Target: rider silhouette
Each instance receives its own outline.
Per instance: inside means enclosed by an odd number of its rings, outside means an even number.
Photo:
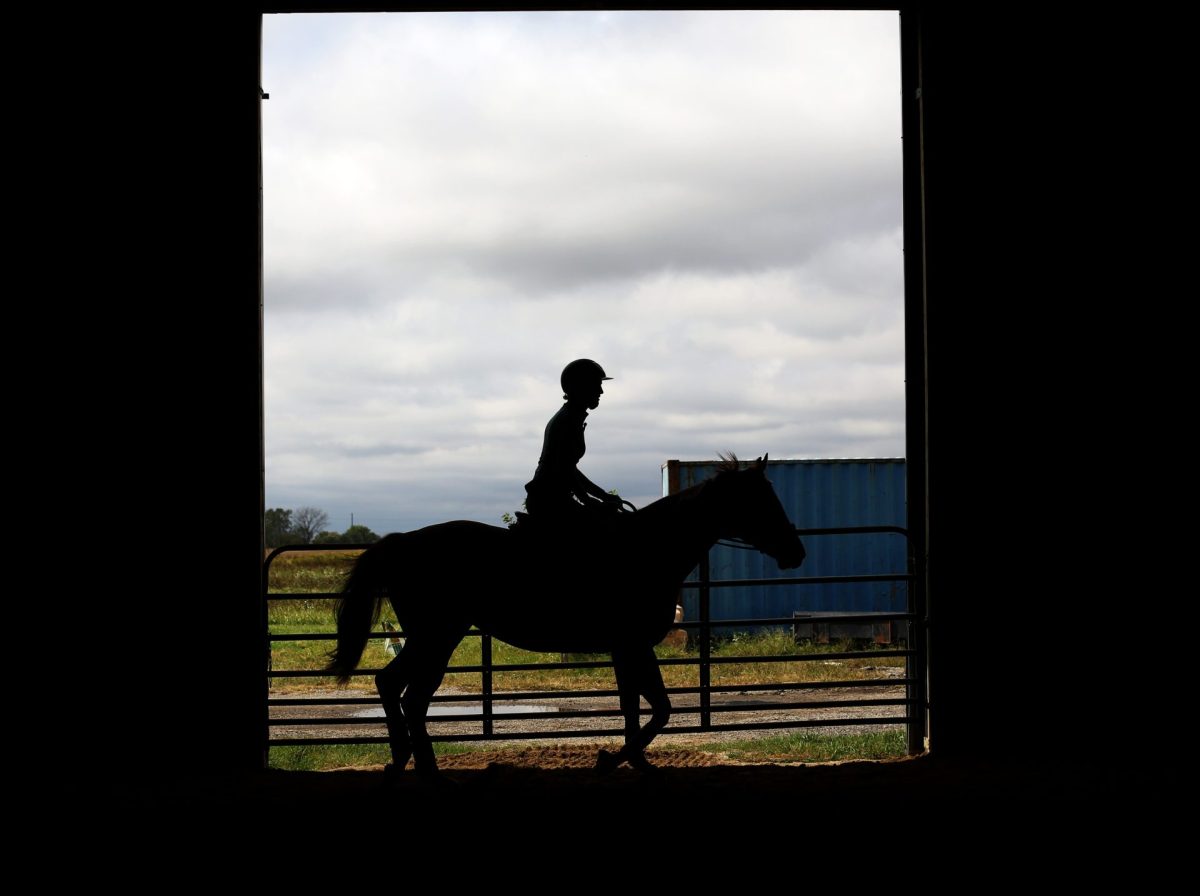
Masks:
[[[602,381],[610,380],[598,363],[589,359],[578,359],[565,366],[560,379],[565,403],[550,420],[545,429],[542,451],[533,479],[526,484],[526,506],[531,518],[539,523],[587,524],[610,518],[621,508],[622,499],[606,492],[586,477],[576,466],[586,451],[584,436],[588,411],[596,408],[603,393]]]

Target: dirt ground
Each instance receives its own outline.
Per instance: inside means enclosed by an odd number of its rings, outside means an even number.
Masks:
[[[579,805],[622,806],[643,801],[650,806],[710,811],[716,806],[773,804],[789,799],[840,806],[887,805],[895,801],[997,803],[1050,800],[1074,804],[1103,800],[1118,784],[1119,771],[1110,765],[1070,761],[1050,765],[1015,755],[1004,759],[940,760],[935,756],[904,757],[891,760],[824,763],[758,763],[738,761],[719,749],[720,743],[780,734],[773,730],[663,734],[652,747],[649,756],[660,772],[649,776],[624,767],[605,777],[595,773],[597,750],[619,744],[619,718],[562,718],[551,712],[533,719],[495,723],[500,740],[474,744],[473,751],[438,758],[446,784],[432,785],[407,771],[397,782],[386,777],[382,766],[314,772],[270,772],[229,791],[239,801],[275,806],[333,803],[372,806],[378,801],[405,806],[478,809],[515,800],[528,810],[556,810]],[[866,688],[728,693],[713,695],[713,704],[733,711],[714,715],[714,722],[805,721],[838,718],[903,716],[903,706],[736,710],[742,704],[903,698],[903,685]],[[333,726],[283,725],[273,728],[273,737],[385,735],[381,720]],[[363,707],[272,707],[272,717],[278,721],[329,716]],[[697,695],[675,695],[672,726],[698,725]],[[562,698],[551,702],[560,709],[616,709],[616,698]],[[431,733],[479,732],[480,722],[436,722],[431,718]],[[612,728],[613,737],[564,738],[555,733],[579,728]],[[502,740],[508,726],[547,732],[545,739]],[[832,732],[880,730],[880,725],[817,727],[807,729]],[[324,697],[364,696],[365,692],[338,691]]]
[[[1007,804],[1054,804],[1071,817],[1101,818],[1115,806],[1128,806],[1129,785],[1111,764],[983,759],[940,759],[931,755],[893,760],[810,764],[739,763],[713,753],[682,749],[651,751],[659,770],[651,775],[623,767],[603,777],[594,770],[597,742],[478,751],[441,758],[442,772],[436,784],[406,771],[396,782],[380,766],[319,772],[265,771],[251,774],[189,777],[118,790],[106,799],[106,817],[162,825],[179,818],[191,823],[204,819],[208,831],[260,821],[265,829],[318,819],[349,819],[383,825],[395,835],[432,838],[438,830],[458,830],[457,840],[478,825],[492,837],[505,837],[534,823],[553,836],[563,824],[576,838],[588,832],[606,836],[619,827],[665,823],[706,827],[719,819],[738,819],[737,810],[767,811],[796,830],[823,824],[816,811],[848,814],[888,831],[904,805],[925,805],[945,820]],[[1033,820],[1050,817],[1035,811]],[[1006,811],[988,818],[1010,817]]]
[[[740,712],[738,707],[760,704],[819,703],[857,699],[904,699],[903,686],[881,686],[852,689],[818,689],[798,691],[745,691],[713,694],[713,724],[766,723],[802,723],[810,730],[851,734],[893,727],[884,725],[841,725],[834,727],[813,726],[824,719],[903,717],[904,706],[783,708],[749,709]],[[536,703],[540,707],[552,710],[528,719],[507,720],[500,714],[493,725],[497,738],[486,742],[494,747],[548,745],[569,741],[555,733],[576,730],[612,729],[614,740],[622,737],[616,697],[582,698],[564,697]],[[362,718],[363,705],[320,705],[271,707],[272,739],[312,737],[386,737],[382,718]],[[780,734],[778,729],[673,733],[673,729],[700,726],[699,695],[674,695],[672,720],[655,746],[677,748],[681,746],[739,741]],[[433,736],[481,733],[481,721],[448,722],[431,715],[428,728]],[[336,699],[374,696],[368,691],[333,690],[303,696]],[[440,703],[448,710],[456,708],[463,713],[478,712],[478,699],[468,699],[461,702]],[[503,736],[508,731],[545,732],[546,738],[505,740]],[[580,710],[605,711],[612,715],[583,718],[564,716],[559,713]],[[361,719],[361,723],[315,725],[310,722],[321,718]],[[443,688],[438,694],[453,696],[455,691]],[[292,720],[305,720],[308,724],[286,725]],[[607,742],[603,736],[591,736],[589,740]]]
[[[737,761],[718,748],[721,741],[746,739],[776,732],[707,732],[659,737],[649,754],[658,771],[650,775],[623,767],[606,776],[595,772],[597,751],[618,741],[619,718],[565,719],[553,713],[509,724],[546,731],[544,739],[491,742],[465,753],[439,757],[442,773],[435,783],[407,771],[397,778],[378,766],[310,772],[272,770],[237,774],[207,774],[201,768],[151,780],[107,781],[99,805],[107,820],[217,819],[223,824],[288,824],[290,819],[373,819],[414,836],[437,829],[433,821],[506,818],[569,819],[574,832],[590,825],[604,833],[604,817],[659,819],[663,814],[700,823],[722,809],[771,807],[808,820],[814,807],[867,814],[878,822],[901,804],[952,805],[972,809],[1015,803],[1057,803],[1073,814],[1100,820],[1113,806],[1156,793],[1143,767],[1089,756],[1039,755],[1037,751],[968,757],[933,754],[880,761],[780,764]],[[812,721],[836,717],[901,715],[899,706],[759,710],[756,719],[794,720],[798,714]],[[714,718],[739,721],[738,702],[815,702],[838,698],[820,689],[806,693],[725,693],[713,701],[734,711]],[[346,725],[280,725],[272,736],[383,735],[382,721],[366,719]],[[272,716],[279,721],[320,718],[366,707],[272,707]],[[562,708],[615,708],[615,698],[563,698],[553,703]],[[695,695],[679,696],[674,724],[695,724]],[[613,737],[564,738],[557,733],[583,727],[612,727]],[[856,689],[855,696],[878,699],[902,696],[902,686]],[[479,721],[436,723],[436,732],[479,731]],[[363,692],[339,691],[327,697],[363,696]],[[838,726],[831,731],[854,730],[857,726]]]

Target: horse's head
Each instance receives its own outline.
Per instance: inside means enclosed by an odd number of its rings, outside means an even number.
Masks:
[[[736,457],[729,455],[713,483],[722,493],[721,537],[742,539],[774,559],[782,570],[800,566],[806,556],[806,552],[776,493],[766,476],[767,456],[762,457],[745,469],[740,469]]]

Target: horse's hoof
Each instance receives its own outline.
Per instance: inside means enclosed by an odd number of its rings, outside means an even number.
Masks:
[[[432,790],[447,790],[456,788],[458,786],[456,782],[448,778],[436,769],[431,770],[418,770],[415,778],[419,781],[422,788]]]
[[[601,749],[598,754],[595,770],[599,775],[607,775],[616,769],[622,760],[619,753],[609,753],[607,750]]]
[[[384,766],[383,772],[384,784],[386,788],[394,788],[399,786],[404,776],[404,767],[393,763],[389,763]]]
[[[663,770],[657,766],[653,765],[645,756],[644,753],[640,753],[628,761],[631,767],[646,775],[654,777],[658,777],[663,774]]]

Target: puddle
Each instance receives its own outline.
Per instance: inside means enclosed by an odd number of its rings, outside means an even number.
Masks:
[[[519,713],[556,713],[560,710],[556,706],[544,705],[502,704],[498,703],[493,705],[492,713],[494,717]],[[451,715],[482,716],[482,704],[457,705],[433,704],[429,708],[427,715],[431,717]],[[380,706],[357,711],[353,715],[357,718],[384,718],[384,709]]]

